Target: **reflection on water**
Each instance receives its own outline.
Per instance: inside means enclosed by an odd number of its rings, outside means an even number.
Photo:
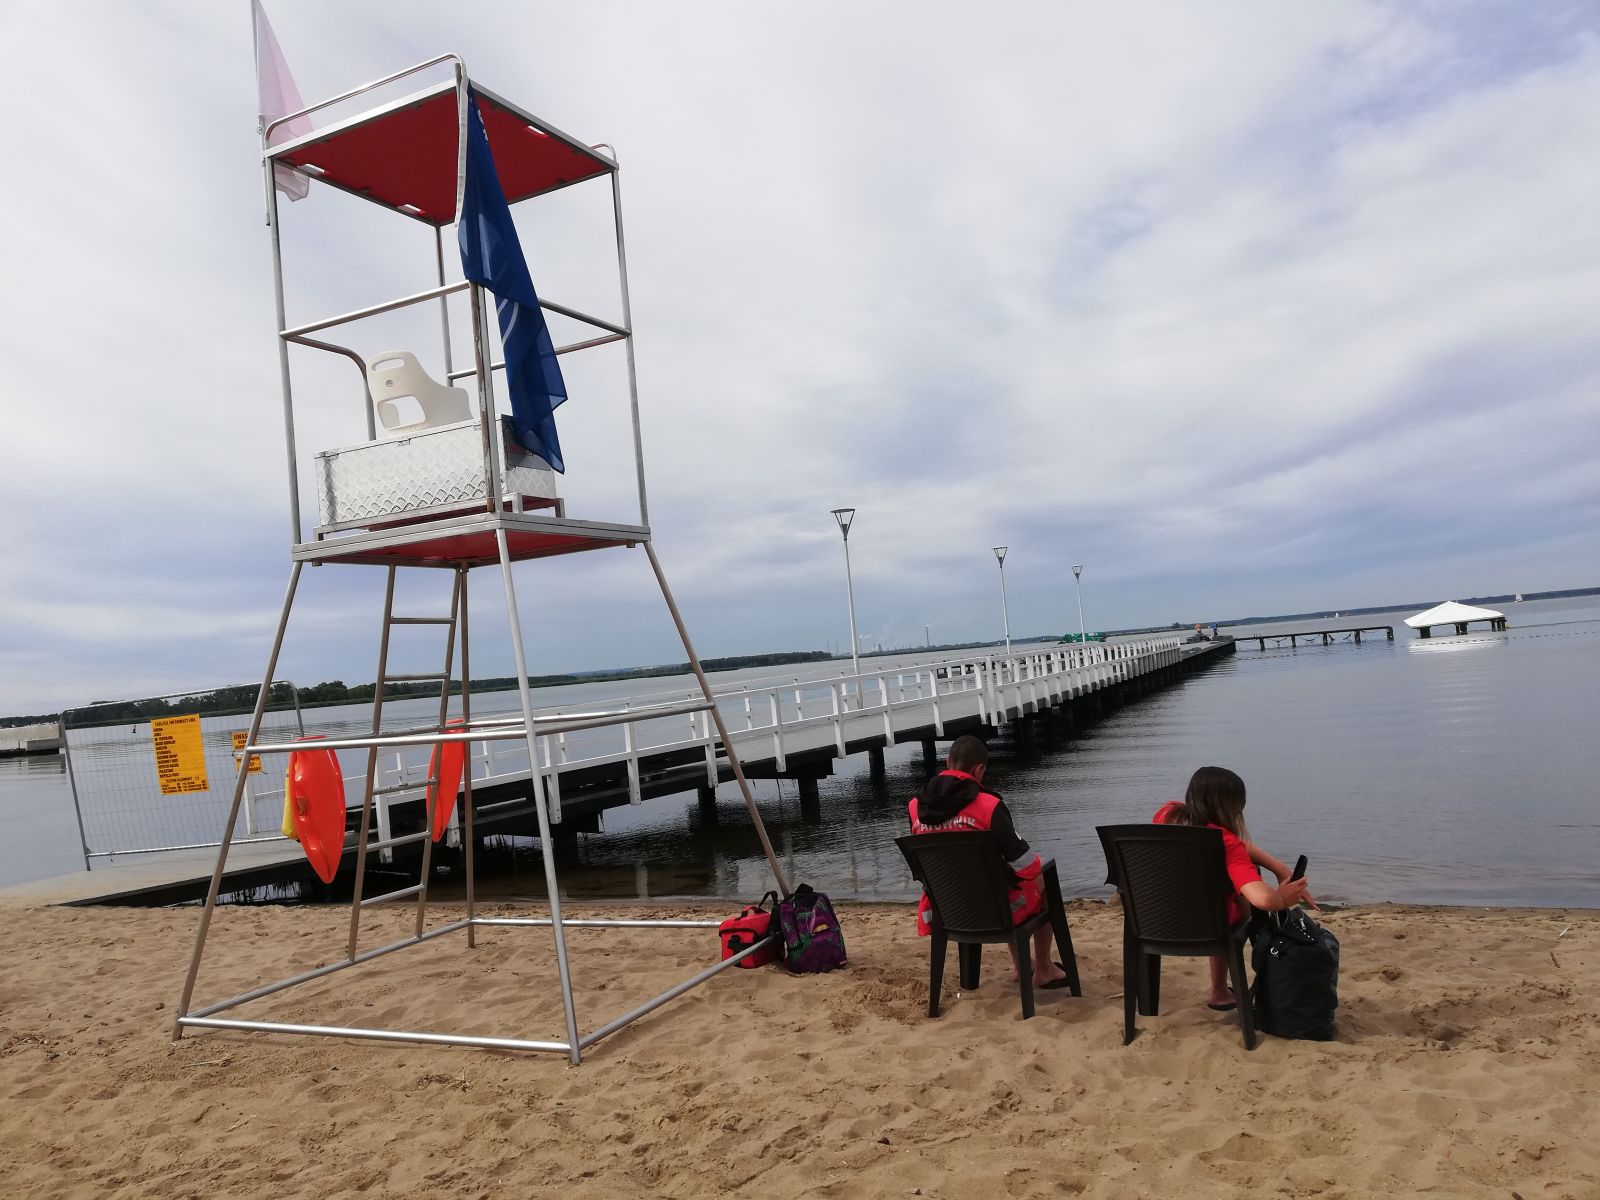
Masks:
[[[1506,634],[1498,632],[1488,636],[1476,636],[1469,635],[1447,639],[1418,639],[1404,643],[1411,654],[1431,654],[1481,650],[1505,644]]]

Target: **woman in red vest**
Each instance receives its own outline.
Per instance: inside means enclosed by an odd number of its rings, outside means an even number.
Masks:
[[[1303,903],[1316,908],[1306,879],[1290,880],[1290,867],[1251,841],[1244,819],[1246,789],[1241,777],[1229,769],[1212,766],[1199,768],[1191,778],[1184,801],[1165,803],[1153,816],[1153,823],[1204,826],[1216,829],[1222,834],[1225,868],[1235,895],[1229,898],[1228,919],[1232,925],[1246,918],[1251,909],[1276,912]],[[1229,984],[1226,959],[1212,956],[1210,969],[1211,985],[1207,1006],[1214,1011],[1231,1011],[1238,1005]],[[1264,866],[1279,879],[1276,888],[1264,883],[1259,872]]]
[[[963,735],[953,742],[946,759],[947,769],[929,780],[921,795],[909,803],[910,830],[913,835],[954,830],[986,830],[993,833],[1015,877],[1009,896],[1014,924],[1021,924],[1043,908],[1042,860],[1016,832],[1009,812],[1000,796],[982,789],[982,782],[987,769],[988,753],[985,743],[975,736]],[[1050,957],[1051,928],[1047,922],[1034,934],[1033,967],[1035,988],[1056,988],[1067,986],[1066,972]],[[919,936],[930,935],[930,901],[925,893],[919,901],[917,923]]]

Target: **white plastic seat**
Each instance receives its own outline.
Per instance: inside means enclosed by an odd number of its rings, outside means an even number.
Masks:
[[[384,430],[392,434],[406,434],[466,420],[472,416],[472,408],[468,393],[465,389],[443,385],[434,380],[421,366],[415,356],[406,351],[389,351],[368,359],[368,385],[377,418]],[[408,397],[414,399],[422,413],[422,419],[406,422],[397,402]]]

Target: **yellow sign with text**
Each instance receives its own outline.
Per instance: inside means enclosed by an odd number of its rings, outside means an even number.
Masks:
[[[209,789],[198,713],[184,716],[153,719],[150,723],[161,795],[203,792]]]
[[[239,752],[242,751],[247,742],[247,731],[232,731],[231,736],[235,764],[237,765],[241,756]],[[252,753],[250,757],[248,769],[249,773],[260,773],[263,769],[261,755]]]

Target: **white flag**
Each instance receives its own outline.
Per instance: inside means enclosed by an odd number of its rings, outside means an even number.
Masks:
[[[258,98],[258,115],[262,125],[306,107],[289,71],[274,33],[259,0],[252,0]],[[274,165],[274,182],[276,189],[292,201],[304,198],[309,192],[309,178],[285,165]],[[309,117],[299,117],[275,128],[269,138],[269,145],[275,145],[310,133],[313,127]]]

